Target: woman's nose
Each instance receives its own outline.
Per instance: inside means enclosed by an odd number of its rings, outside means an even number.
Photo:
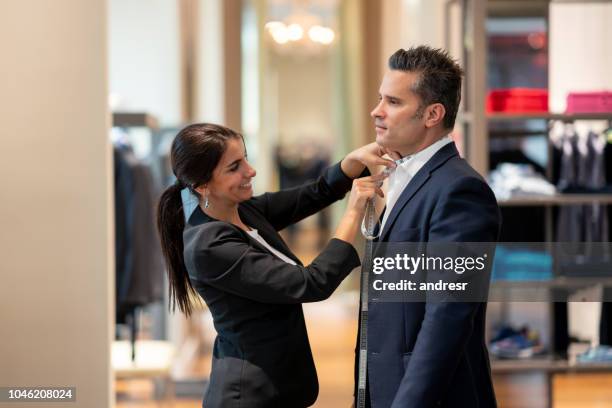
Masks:
[[[256,173],[256,171],[249,163],[248,167],[247,172],[250,178],[255,177]]]

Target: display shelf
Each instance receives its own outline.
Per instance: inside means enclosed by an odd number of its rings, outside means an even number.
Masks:
[[[517,137],[540,136],[548,137],[549,131],[547,130],[512,130],[514,129],[506,130],[495,130],[489,129],[489,137],[492,138]]]
[[[542,356],[525,359],[507,360],[491,358],[491,369],[494,374],[511,373],[530,371],[534,371],[554,373],[565,372],[593,372],[602,371],[606,372],[612,370],[612,362],[606,363],[575,363],[565,359],[557,359],[551,356]]]
[[[490,122],[497,122],[513,120],[555,120],[571,122],[578,120],[612,120],[612,112],[602,113],[582,113],[568,114],[544,112],[545,113],[491,113],[487,114],[487,120]]]
[[[464,15],[461,21],[461,54],[466,72],[462,110],[457,117],[457,126],[461,128],[466,148],[466,158],[475,169],[485,176],[490,173],[491,139],[496,139],[543,135],[547,140],[546,149],[549,159],[553,157],[553,145],[549,133],[555,122],[570,123],[583,120],[612,122],[612,113],[578,113],[574,114],[543,112],[533,113],[487,113],[485,109],[486,92],[489,88],[487,80],[489,76],[487,62],[491,44],[487,40],[485,25],[489,17],[507,18],[540,17],[546,21],[546,35],[548,40],[549,1],[489,0],[463,0]],[[540,373],[546,378],[547,395],[540,406],[553,407],[553,378],[555,374],[567,372],[612,372],[612,363],[576,364],[574,358],[564,360],[551,354],[569,352],[565,343],[557,335],[568,329],[556,319],[564,319],[563,302],[544,301],[548,306],[546,327],[540,330],[548,333],[541,338],[549,339],[546,347],[551,350],[550,354],[519,360],[502,360],[491,358],[491,371],[497,375],[518,375]],[[595,285],[612,285],[612,277],[555,277],[547,281],[500,281],[492,282],[490,289],[502,295],[509,293],[508,299],[500,301],[500,321],[508,323],[518,318],[509,309],[518,296],[535,287],[535,292],[551,297],[561,296],[560,292]],[[591,204],[612,204],[612,194],[558,194],[552,196],[518,197],[497,201],[504,211],[522,210],[526,213],[537,207],[543,209],[542,223],[546,242],[554,241],[556,210],[561,206]],[[553,181],[552,160],[548,160],[545,173],[548,181]],[[487,324],[492,325],[492,316],[488,316]],[[498,148],[504,141],[494,140]],[[548,87],[548,78],[542,88]],[[525,8],[526,4],[534,6],[530,9]],[[530,224],[524,228],[533,228]],[[535,123],[525,123],[531,120]]]
[[[524,359],[499,359],[491,356],[491,369],[494,374],[499,373],[511,373],[521,371],[561,371],[566,370],[569,366],[568,360],[564,359],[556,359],[551,356],[540,356]]]
[[[579,113],[571,114],[546,112],[528,113],[506,113],[500,112],[498,113],[487,113],[486,118],[488,122],[500,122],[522,120],[556,120],[570,122],[578,120],[612,120],[612,112],[596,113]],[[460,111],[457,116],[457,121],[460,123],[469,123],[474,120],[474,116],[472,112]]]
[[[158,129],[159,125],[157,119],[153,116],[149,114],[145,113],[137,112],[114,112],[112,115],[112,125],[118,127],[147,127],[153,129]]]
[[[612,204],[612,194],[558,194],[551,196],[514,197],[513,198],[502,200],[498,200],[498,204],[505,207],[516,206],[553,206],[570,205],[593,204]]]
[[[127,341],[113,341],[111,347],[111,368],[116,380],[149,379],[153,381],[158,380],[162,380],[164,387],[163,397],[164,397],[165,406],[174,406],[174,399],[175,393],[174,386],[174,382],[172,378],[172,370],[175,353],[174,347],[170,342],[153,340],[138,340],[135,345],[137,351],[135,360],[131,359],[132,351],[132,345]],[[157,401],[160,406],[162,401]]]
[[[498,289],[515,288],[535,289],[540,288],[554,288],[577,289],[599,285],[606,287],[612,287],[612,275],[609,277],[571,277],[563,276],[557,277],[547,280],[518,280],[514,281],[506,280],[500,280],[492,281],[491,286],[492,290]]]

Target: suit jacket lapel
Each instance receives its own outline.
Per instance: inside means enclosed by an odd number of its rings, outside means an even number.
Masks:
[[[444,146],[437,152],[432,157],[415,175],[410,181],[403,191],[392,209],[386,222],[380,238],[381,242],[387,239],[391,229],[396,219],[403,208],[425,183],[429,178],[431,173],[452,157],[459,154],[453,142],[452,142]]]
[[[378,218],[378,222],[375,227],[374,232],[374,234],[375,236],[382,232],[380,230],[381,223],[384,218],[385,213],[387,209],[386,204]],[[380,240],[381,236],[379,236],[373,241],[377,242]]]
[[[385,241],[398,215],[406,204],[429,178],[429,172],[425,170],[424,166],[411,180],[401,194],[391,211],[383,229],[381,236],[381,241]]]

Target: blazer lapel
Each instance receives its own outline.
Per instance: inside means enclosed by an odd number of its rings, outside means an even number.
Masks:
[[[297,258],[280,237],[277,231],[264,219],[252,213],[251,209],[241,205],[239,208],[240,214],[244,222],[251,227],[255,228],[266,242],[274,248],[293,260],[299,265],[303,265],[301,261]],[[254,241],[268,252],[268,249],[262,246],[255,240],[249,237],[252,241]]]
[[[452,157],[459,154],[453,141],[444,146],[437,152],[432,157],[415,175],[410,181],[401,194],[391,211],[383,229],[380,239],[382,241],[386,240],[396,219],[403,208],[412,198],[429,178],[431,173]]]
[[[293,260],[299,265],[303,265],[301,261],[294,255],[271,225],[264,219],[254,214],[251,209],[239,204],[239,212],[242,219],[246,224],[258,230],[259,234],[274,248]],[[196,226],[208,222],[217,220],[204,213],[198,205],[189,218],[188,223],[189,226]],[[270,253],[270,251],[256,240],[251,237],[245,232],[242,232],[244,236],[260,248]]]

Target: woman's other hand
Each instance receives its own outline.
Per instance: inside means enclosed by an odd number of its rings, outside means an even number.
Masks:
[[[360,178],[353,181],[353,186],[349,198],[347,207],[334,236],[334,237],[345,241],[354,244],[356,236],[362,221],[368,201],[378,196],[384,197],[384,193],[381,189],[382,182],[388,176],[385,172],[376,175]]]
[[[379,197],[384,198],[384,194],[381,188],[383,180],[388,176],[386,173],[380,173],[375,175],[361,178],[354,180],[348,201],[347,212],[354,211],[359,216],[363,216],[368,200],[373,199],[378,195]]]

